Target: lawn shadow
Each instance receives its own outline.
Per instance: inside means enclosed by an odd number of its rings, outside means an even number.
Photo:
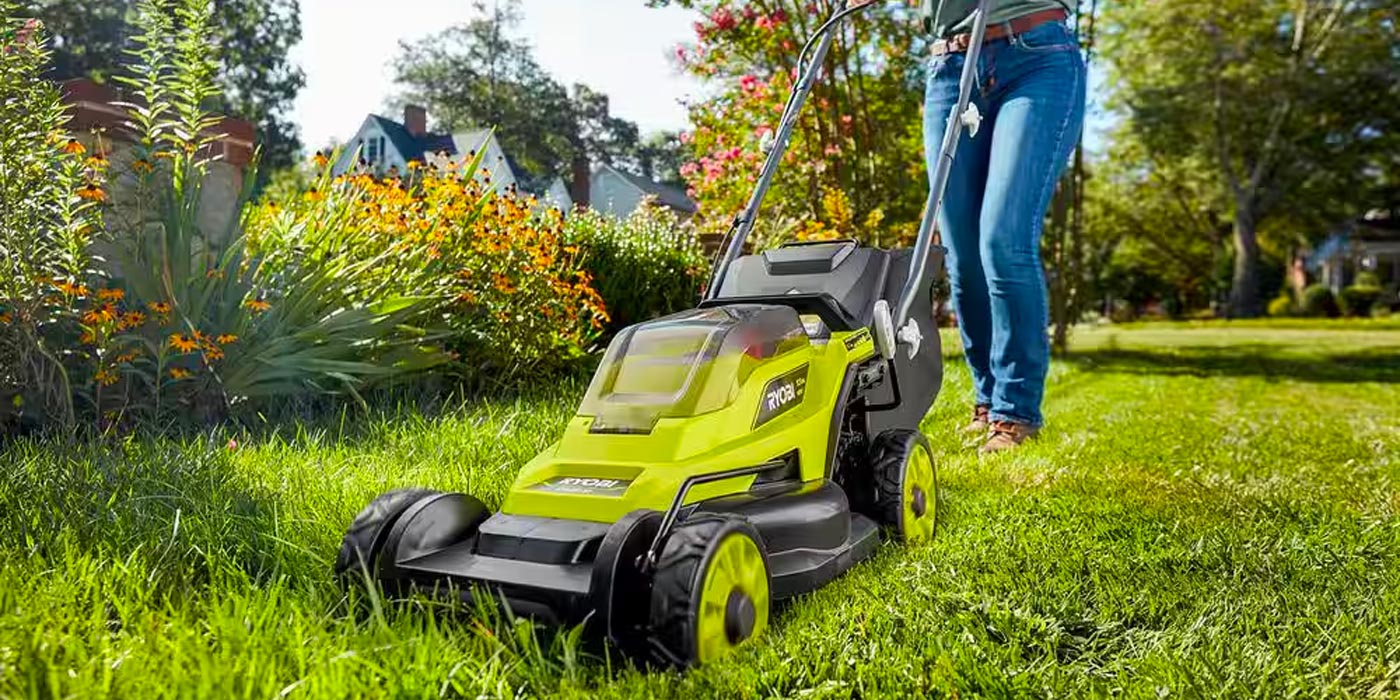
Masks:
[[[1157,349],[1109,347],[1077,350],[1063,357],[1065,361],[1085,371],[1162,375],[1179,375],[1199,377],[1260,377],[1273,380],[1288,380],[1317,383],[1400,383],[1400,349],[1335,352],[1318,349],[1302,354],[1264,343],[1227,345],[1188,345]]]

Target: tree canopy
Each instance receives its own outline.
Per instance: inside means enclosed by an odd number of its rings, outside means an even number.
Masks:
[[[288,51],[302,38],[298,0],[213,0],[214,12],[213,24],[220,53],[219,84],[223,94],[216,110],[248,120],[260,130],[265,172],[291,164],[301,149],[298,132],[288,114],[295,96],[306,81],[302,70],[288,60]],[[56,78],[89,77],[100,82],[108,81],[128,59],[126,52],[131,31],[129,20],[138,0],[36,0],[33,10],[52,38],[53,60],[51,75]]]

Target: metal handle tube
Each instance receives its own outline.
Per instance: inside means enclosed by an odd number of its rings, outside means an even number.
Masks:
[[[828,30],[823,36],[809,65],[800,77],[787,106],[781,118],[772,148],[767,155],[756,186],[744,210],[735,221],[729,234],[727,247],[715,267],[705,295],[706,300],[716,298],[731,263],[738,258],[749,235],[778,166],[786,151],[789,140],[803,106],[823,68],[824,60],[835,37],[835,32]],[[847,3],[843,0],[827,25],[834,26],[834,22],[846,9]]]
[[[959,83],[959,98],[947,122],[941,151],[934,170],[928,197],[916,240],[910,272],[900,296],[894,322],[895,328],[903,328],[907,323],[910,312],[919,291],[926,286],[927,263],[932,243],[932,232],[940,210],[963,127],[962,118],[969,104],[976,80],[977,65],[986,31],[989,0],[979,0],[971,37]]]

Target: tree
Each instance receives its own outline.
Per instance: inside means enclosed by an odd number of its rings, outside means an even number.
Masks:
[[[298,0],[214,0],[214,31],[221,50],[219,78],[221,104],[211,106],[214,110],[246,119],[259,128],[265,174],[294,162],[301,148],[297,128],[287,119],[291,104],[306,79],[302,70],[288,61],[288,51],[302,38]],[[88,77],[100,82],[108,81],[128,59],[125,53],[130,34],[129,16],[133,13],[137,0],[37,0],[35,12],[51,33],[54,57],[50,76],[59,79]]]
[[[912,8],[883,4],[860,13],[838,31],[823,72],[802,114],[759,221],[759,235],[769,241],[791,237],[857,236],[871,243],[893,243],[911,238],[926,196],[920,114],[923,74],[921,27]],[[695,43],[676,48],[680,67],[709,84],[711,97],[691,106],[692,133],[686,135],[694,160],[682,170],[694,197],[701,202],[700,225],[710,231],[722,231],[745,203],[763,158],[758,145],[775,127],[796,73],[798,53],[811,33],[830,16],[837,3],[826,0],[652,0],[652,6],[674,5],[699,11]]]
[[[1302,241],[1373,204],[1383,180],[1385,158],[1395,162],[1393,146],[1400,105],[1395,76],[1400,71],[1395,4],[1390,0],[1217,0],[1211,3],[1122,1],[1111,4],[1103,19],[1103,55],[1110,64],[1109,86],[1113,103],[1156,166],[1192,161],[1210,164],[1229,213],[1234,256],[1229,302],[1231,316],[1255,316],[1262,312],[1260,289],[1261,236]]]
[[[539,178],[570,175],[570,169],[593,160],[635,166],[639,137],[637,125],[611,114],[608,97],[580,84],[567,89],[538,65],[528,44],[512,35],[520,20],[519,0],[507,0],[488,8],[481,1],[475,4],[479,17],[416,42],[402,42],[395,64],[397,82],[404,88],[398,100],[425,106],[439,127],[450,130],[487,126],[494,127],[503,149],[519,164]]]

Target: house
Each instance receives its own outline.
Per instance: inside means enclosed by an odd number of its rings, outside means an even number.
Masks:
[[[589,206],[601,212],[621,217],[629,216],[646,198],[652,198],[659,205],[670,209],[683,219],[694,215],[699,208],[683,191],[624,171],[607,164],[601,164],[593,169],[590,179],[589,196]]]
[[[402,123],[372,113],[365,119],[340,155],[332,171],[339,174],[351,169],[358,158],[380,173],[396,167],[401,171],[412,161],[444,165],[484,148],[481,166],[489,171],[493,188],[499,192],[514,186],[537,195],[546,204],[568,210],[576,206],[589,206],[609,214],[626,217],[648,196],[686,218],[695,213],[697,206],[680,191],[604,164],[589,169],[586,163],[577,164],[572,177],[577,186],[571,189],[560,176],[552,178],[546,186],[530,188],[525,185],[530,179],[503,150],[493,131],[488,129],[467,130],[453,134],[430,133],[427,129],[427,115],[423,107],[405,106]]]
[[[489,172],[491,188],[498,192],[522,185],[522,179],[490,129],[467,130],[453,134],[432,133],[427,130],[427,117],[425,108],[411,105],[404,108],[402,123],[374,114],[367,116],[341,153],[333,168],[335,175],[352,169],[358,159],[377,172],[385,172],[392,168],[403,171],[411,161],[443,165],[463,159],[484,149],[479,177],[485,178]],[[567,209],[573,205],[561,178],[555,178],[544,191],[535,193],[551,205]]]
[[[1372,210],[1363,217],[1347,222],[1320,244],[1306,259],[1305,266],[1317,275],[1320,282],[1336,292],[1353,283],[1359,272],[1371,272],[1378,276],[1383,287],[1392,290],[1400,286],[1400,210]]]

